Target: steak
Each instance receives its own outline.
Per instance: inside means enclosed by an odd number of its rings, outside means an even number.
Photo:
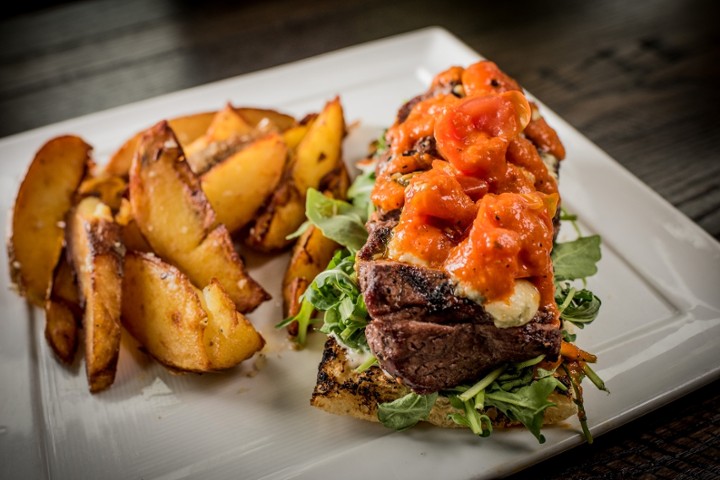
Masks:
[[[530,322],[521,327],[497,328],[492,318],[480,304],[455,294],[453,283],[447,274],[440,270],[407,264],[382,258],[393,227],[397,224],[399,213],[395,211],[372,219],[368,224],[369,240],[357,256],[358,280],[371,320],[366,328],[366,336],[371,350],[384,370],[418,393],[429,393],[476,381],[484,374],[508,362],[518,362],[544,354],[549,358],[556,358],[560,349],[561,334],[552,314],[541,309]]]

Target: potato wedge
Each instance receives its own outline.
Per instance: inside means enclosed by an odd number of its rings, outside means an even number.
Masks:
[[[249,358],[262,349],[265,343],[263,338],[254,327],[241,313],[237,312],[231,298],[224,291],[218,282],[213,279],[210,284],[203,289],[204,306],[208,316],[208,321],[203,334],[205,349],[212,369],[224,369],[232,367]]]
[[[263,288],[249,276],[242,261],[235,251],[226,228],[216,221],[215,214],[201,187],[200,181],[184,160],[182,151],[167,123],[163,121],[148,131],[141,142],[130,172],[130,202],[133,216],[143,236],[158,255],[165,260],[175,265],[188,276],[193,283],[201,288],[207,286],[212,278],[216,278],[242,313],[251,311],[270,296]]]
[[[38,151],[27,172],[20,186],[12,212],[11,231],[7,244],[10,275],[20,294],[38,306],[44,305],[55,268],[62,250],[64,225],[66,214],[70,210],[75,192],[91,164],[90,155],[91,147],[78,137],[72,136],[62,136],[49,141]]]
[[[114,381],[121,340],[120,311],[124,248],[120,242],[120,227],[114,222],[110,209],[95,197],[86,197],[70,212],[66,233],[69,256],[78,281],[81,303],[84,308],[82,323],[85,335],[85,357],[87,377],[90,391],[96,393],[110,386]]]
[[[122,290],[123,297],[121,318],[123,326],[153,357],[166,366],[185,371],[207,371],[210,367],[203,340],[203,330],[208,320],[199,296],[199,292],[178,269],[164,262],[152,254],[133,252],[128,252],[125,257]]]
[[[291,128],[282,133],[283,138],[288,148],[294,151],[300,143],[306,134],[309,128],[309,125],[298,125]]]
[[[282,182],[273,195],[270,201],[256,219],[246,239],[246,244],[256,250],[263,252],[275,252],[286,248],[294,241],[286,238],[298,229],[305,220],[305,200],[304,195],[300,193],[292,182],[287,180]]]
[[[293,248],[291,258],[286,269],[282,285],[284,318],[297,315],[301,304],[300,298],[315,277],[326,268],[328,263],[339,246],[336,242],[326,238],[319,229],[311,225],[298,239]],[[340,162],[337,168],[321,180],[321,187],[327,195],[337,198],[346,198],[350,180],[345,162]],[[297,333],[297,326],[294,322],[288,326],[288,331],[292,336]]]
[[[224,224],[230,232],[237,231],[249,223],[275,189],[280,179],[288,152],[284,142],[279,134],[270,134],[216,165],[203,175],[201,181],[202,187],[220,222]]]
[[[68,305],[62,302],[55,301],[48,299],[45,306],[46,323],[45,330],[45,338],[57,358],[63,363],[70,366],[74,361],[77,350],[79,333],[76,315]]]
[[[177,139],[182,146],[186,146],[190,144],[199,137],[205,134],[216,113],[213,111],[178,117],[167,121],[175,133]],[[146,130],[139,132],[125,142],[111,157],[104,169],[104,172],[112,176],[127,177],[134,156],[136,152],[138,143]]]
[[[205,172],[213,166],[246,146],[256,138],[255,129],[228,103],[223,109],[217,112],[208,128],[206,133],[188,145],[183,148],[188,164],[193,172],[199,175]]]
[[[300,237],[294,245],[291,258],[285,273],[282,285],[285,319],[298,313],[300,303],[299,298],[315,277],[326,268],[333,255],[339,247],[337,243],[324,237],[321,230],[311,225]]]
[[[45,303],[46,324],[45,329],[46,340],[58,359],[68,365],[73,363],[77,349],[79,334],[79,329],[82,319],[82,312],[77,285],[73,276],[72,269],[65,254],[61,256],[55,271],[50,294]]]
[[[335,171],[342,162],[342,140],[345,134],[345,127],[342,108],[338,97],[326,104],[322,112],[308,123],[306,132],[299,129],[294,133],[292,128],[285,133],[291,141],[299,141],[296,151],[291,153],[291,160],[288,164],[281,184],[253,225],[246,240],[247,244],[258,251],[269,252],[280,250],[288,247],[293,241],[287,239],[305,220],[305,193],[308,188],[320,188],[322,180]]]
[[[260,335],[244,317],[236,311],[232,300],[227,296],[218,282],[213,281],[202,291],[197,289],[181,271],[152,254],[128,252],[125,259],[125,275],[123,281],[123,297],[129,300],[122,303],[122,321],[129,333],[155,358],[161,363],[176,370],[202,372],[229,368],[248,358],[263,347],[264,341]]]
[[[292,169],[292,178],[299,192],[304,192],[309,188],[317,188],[322,178],[335,169],[341,161],[342,141],[345,135],[345,127],[343,110],[338,97],[326,104],[323,110],[312,123],[297,148],[296,160]]]
[[[235,108],[236,112],[255,128],[267,131],[276,131],[281,133],[297,125],[297,121],[292,116],[273,110],[259,108],[242,107]],[[265,127],[262,125],[270,123],[270,127]]]

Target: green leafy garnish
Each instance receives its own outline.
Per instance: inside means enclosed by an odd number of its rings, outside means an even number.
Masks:
[[[586,289],[582,289],[578,290],[567,282],[561,285],[556,285],[555,300],[558,305],[562,321],[567,321],[582,329],[586,325],[591,323],[598,315],[602,302],[594,293]]]
[[[300,346],[305,344],[308,330],[314,322],[313,317],[316,311],[324,311],[324,323],[320,330],[327,334],[332,334],[347,347],[368,351],[364,330],[369,319],[364,301],[360,293],[354,268],[355,262],[355,254],[364,244],[368,236],[365,224],[373,209],[373,205],[370,198],[375,179],[374,169],[368,167],[354,181],[348,191],[349,202],[328,197],[313,189],[308,190],[306,200],[306,215],[308,220],[292,237],[298,236],[312,224],[322,231],[324,236],[335,241],[346,248],[337,251],[325,270],[316,277],[301,297],[301,306],[297,315],[288,318],[277,324],[275,328],[281,328],[293,322],[298,321],[298,333],[295,340]]]
[[[597,271],[597,263],[601,257],[601,252],[600,247],[601,239],[599,235],[591,235],[593,236],[580,237],[572,241],[560,243],[556,243],[552,252],[552,260],[554,268],[555,281],[558,282],[569,280],[582,279],[594,275]]]
[[[376,181],[375,168],[374,164],[362,168],[362,172],[358,175],[348,189],[347,195],[350,203],[357,209],[360,216],[366,221],[375,209],[374,205],[371,200],[371,194]]]
[[[303,295],[303,304],[309,303],[316,309],[324,312],[324,322],[319,331],[333,335],[344,345],[355,350],[369,351],[364,331],[369,318],[365,304],[358,285],[354,268],[355,256],[346,249],[341,249],[336,253],[325,271],[321,272],[310,285]]]
[[[378,405],[378,418],[383,425],[394,430],[404,430],[413,426],[422,420],[427,420],[432,409],[438,397],[437,393],[422,395],[412,392],[396,400]]]
[[[367,218],[367,213],[347,202],[329,197],[314,189],[308,189],[306,200],[306,214],[309,221],[323,232],[325,237],[335,241],[353,251],[359,250],[367,240],[368,235],[365,225]]]
[[[457,387],[447,394],[452,406],[461,412],[450,413],[450,418],[456,423],[470,428],[477,436],[488,436],[492,431],[491,421],[484,412],[490,407],[496,408],[511,420],[521,422],[542,444],[545,440],[540,431],[544,418],[545,409],[555,405],[547,399],[556,388],[564,390],[565,386],[555,378],[551,370],[536,369],[535,366],[544,359],[542,355],[526,361],[497,368],[474,385]]]

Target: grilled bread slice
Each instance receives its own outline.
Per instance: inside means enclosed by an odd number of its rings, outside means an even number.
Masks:
[[[317,382],[310,401],[311,405],[332,414],[347,416],[378,423],[377,412],[379,404],[392,401],[409,393],[410,389],[396,381],[375,365],[361,373],[356,372],[344,348],[336,342],[334,338],[329,337],[325,344],[322,358],[318,371]],[[575,414],[577,410],[570,393],[570,388],[566,392],[556,391],[551,394],[550,399],[556,405],[545,410],[544,425],[556,424]],[[427,420],[429,424],[445,428],[463,428],[450,419],[449,414],[460,412],[451,406],[447,398],[440,395]],[[492,407],[483,412],[492,420],[493,428],[504,428],[520,426],[520,422],[514,422]]]

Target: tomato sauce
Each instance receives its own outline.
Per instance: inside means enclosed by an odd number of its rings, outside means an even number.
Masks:
[[[537,114],[533,119],[533,109],[517,83],[490,62],[480,62],[465,69],[453,67],[435,78],[430,89],[432,93],[414,104],[406,118],[395,123],[385,135],[390,146],[387,159],[379,165],[372,200],[381,211],[403,208],[388,247],[388,256],[397,260],[442,269],[458,282],[476,292],[486,301],[506,299],[512,294],[516,279],[529,279],[540,292],[541,306],[556,313],[550,254],[553,242],[553,220],[559,200],[556,180],[538,153],[538,149],[562,158],[564,151],[554,131]]]

